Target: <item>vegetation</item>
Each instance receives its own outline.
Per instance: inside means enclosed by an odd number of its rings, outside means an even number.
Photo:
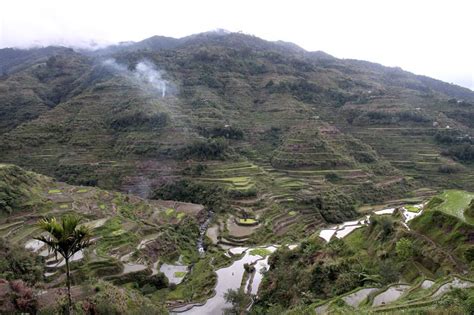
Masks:
[[[179,180],[179,181],[167,184],[154,191],[152,198],[170,200],[175,200],[187,202],[191,202],[205,205],[210,210],[218,212],[222,212],[227,210],[226,191],[220,187],[214,184],[208,184],[198,183],[188,180]]]
[[[61,222],[57,222],[56,218],[43,219],[37,223],[41,230],[48,233],[48,235],[39,237],[36,239],[46,244],[51,251],[55,253],[56,257],[59,253],[64,258],[66,267],[66,281],[68,301],[68,313],[70,313],[72,309],[71,280],[69,261],[72,256],[78,252],[81,251],[90,246],[91,231],[86,225],[79,226],[80,218],[76,216],[66,215],[61,218]]]
[[[224,310],[224,314],[229,315],[236,315],[244,313],[246,310],[247,306],[251,302],[249,297],[241,291],[239,290],[234,290],[230,289],[225,293],[224,297],[227,303],[229,303],[233,306]]]
[[[218,138],[202,141],[198,141],[193,143],[188,146],[181,152],[179,156],[184,159],[188,159],[209,160],[218,160],[225,159],[228,154],[228,145],[226,141],[222,138]]]
[[[4,216],[8,216],[19,210],[31,210],[44,204],[44,202],[38,190],[42,189],[42,183],[40,179],[36,177],[31,173],[27,172],[16,166],[12,165],[0,165],[0,217]]]
[[[427,208],[432,211],[441,211],[445,213],[456,217],[467,223],[474,223],[474,222],[471,218],[464,215],[465,211],[469,206],[472,200],[474,200],[474,194],[469,192],[457,190],[447,190],[439,195],[433,199],[428,203]]]
[[[271,254],[271,251],[267,250],[269,249],[261,248],[255,248],[250,251],[250,255],[257,256],[265,257]]]
[[[5,279],[10,281],[15,280],[21,280],[31,285],[33,285],[42,280],[43,274],[43,265],[39,257],[31,255],[28,251],[4,239],[0,239],[0,279]]]
[[[254,224],[258,223],[255,219],[247,218],[246,219],[242,218],[238,220],[238,223],[242,225],[256,225]]]
[[[249,251],[254,256],[268,257],[271,267],[264,275],[259,294],[250,312],[257,314],[312,314],[317,306],[327,301],[330,313],[398,312],[390,307],[404,307],[403,312],[469,312],[471,290],[451,293],[433,302],[431,289],[418,289],[421,279],[435,279],[433,290],[455,274],[471,275],[474,250],[472,244],[472,194],[461,190],[473,191],[472,135],[474,94],[470,90],[392,68],[356,60],[341,60],[320,52],[309,53],[291,44],[265,41],[249,35],[205,33],[182,39],[154,37],[138,43],[107,48],[88,53],[53,46],[28,50],[0,50],[1,77],[0,82],[0,161],[53,176],[55,180],[9,164],[0,164],[0,236],[6,239],[0,261],[0,292],[7,292],[1,304],[14,306],[2,312],[55,313],[50,303],[38,311],[35,298],[57,302],[64,269],[68,269],[67,282],[72,285],[76,311],[98,314],[159,314],[185,303],[203,302],[213,294],[217,270],[241,256],[226,257],[223,245],[240,247],[257,246]],[[42,231],[33,222],[39,217],[63,216],[73,213],[82,219],[98,239],[79,261],[64,267],[41,249],[23,247]],[[421,203],[437,191],[449,190],[430,200],[422,214],[404,226],[400,214],[371,217],[369,224],[327,244],[318,236],[320,227],[357,219],[365,215],[356,211],[395,205]],[[372,310],[372,294],[356,310],[343,298],[357,288],[383,288],[401,281],[410,283],[410,291],[397,302]],[[160,95],[132,78],[137,64],[144,61],[161,70],[172,94]],[[164,262],[172,264],[178,260],[190,268],[179,285],[172,284],[156,269]],[[244,313],[251,302],[243,287],[226,295],[234,313]],[[270,256],[259,244],[299,244],[293,251],[283,247]],[[102,60],[111,59],[128,71],[120,74]],[[246,264],[246,276],[256,278],[256,265]],[[209,231],[204,237],[204,223],[209,217]],[[198,246],[205,248],[205,256],[198,252]]]

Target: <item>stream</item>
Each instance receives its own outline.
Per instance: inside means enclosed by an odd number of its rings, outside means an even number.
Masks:
[[[225,301],[224,294],[230,289],[236,289],[240,288],[244,272],[244,264],[251,264],[256,263],[256,272],[251,287],[251,293],[255,295],[262,279],[263,278],[259,271],[268,268],[268,256],[264,258],[258,255],[250,255],[252,249],[259,248],[264,248],[271,252],[273,252],[279,247],[271,245],[266,247],[251,247],[253,248],[241,247],[231,248],[229,252],[235,255],[244,254],[242,258],[232,263],[232,265],[217,270],[217,283],[215,289],[216,294],[210,298],[202,305],[193,305],[189,310],[181,309],[176,309],[172,314],[217,314],[222,314],[225,308],[232,306]]]
[[[204,239],[206,235],[207,230],[211,222],[215,212],[209,211],[206,220],[200,225],[199,230],[199,237],[197,241],[197,247],[199,254],[201,257],[205,255],[204,243]]]
[[[371,215],[367,215],[358,220],[348,221],[327,229],[322,229],[318,235],[326,241],[326,243],[330,241],[332,237],[340,238],[340,239],[345,237],[353,231],[361,227],[368,225]],[[411,220],[418,216],[423,212],[423,208],[424,204],[413,205],[414,207],[420,210],[418,212],[414,212],[408,211],[405,207],[401,207],[400,210],[403,218],[402,222],[407,229],[410,229],[406,223]],[[377,215],[389,215],[394,214],[395,208],[388,208],[372,212]]]
[[[261,273],[262,269],[268,269],[268,257],[262,257],[258,255],[250,255],[252,249],[263,248],[273,252],[278,248],[277,244],[264,247],[233,247],[227,251],[232,255],[238,255],[243,254],[242,258],[233,262],[230,266],[216,270],[217,278],[217,283],[215,289],[216,294],[201,305],[196,304],[184,306],[173,310],[170,314],[184,314],[188,315],[197,314],[222,314],[225,308],[232,306],[225,301],[224,295],[230,289],[236,289],[240,288],[244,271],[244,264],[255,264],[256,270],[252,282],[247,281],[245,288],[249,287],[251,294],[257,294],[259,286],[263,277]],[[348,221],[340,224],[331,228],[321,230],[319,235],[328,242],[334,236],[338,238],[343,238],[356,229],[364,226],[369,223],[370,215],[366,215],[358,220]],[[200,227],[200,236],[198,240],[198,250],[201,256],[205,254],[203,243],[206,231],[212,219],[213,213],[211,212],[206,220]],[[405,223],[422,213],[421,209],[422,205],[417,205],[421,210],[416,213],[410,212],[402,207],[401,210]],[[353,304],[357,304],[364,295],[370,291],[362,291],[350,296],[345,297]],[[378,215],[391,214],[395,211],[394,207],[373,212]],[[296,245],[292,245],[289,249],[293,249]]]

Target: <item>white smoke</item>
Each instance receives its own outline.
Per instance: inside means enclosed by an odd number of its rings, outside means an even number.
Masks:
[[[130,71],[126,66],[118,63],[113,59],[107,59],[102,63],[106,66],[113,69],[117,72],[125,76],[136,84],[140,85],[144,89],[148,91],[153,90],[159,93],[162,98],[166,97],[170,90],[171,90],[172,84],[168,81],[163,78],[164,71],[157,69],[155,65],[150,62],[145,60],[140,62],[136,65],[134,70]]]
[[[137,79],[142,81],[153,86],[157,90],[161,92],[162,97],[166,97],[166,90],[167,82],[162,77],[162,72],[156,69],[153,64],[143,61],[136,65],[135,69],[134,74]]]

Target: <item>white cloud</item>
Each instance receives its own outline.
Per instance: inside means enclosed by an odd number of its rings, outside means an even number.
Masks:
[[[90,45],[91,41],[105,43],[133,40],[137,41],[153,35],[180,37],[217,28],[223,28],[233,31],[243,31],[266,39],[291,41],[309,50],[322,50],[337,57],[369,60],[391,66],[399,66],[410,71],[431,76],[474,88],[474,44],[472,40],[472,14],[474,6],[470,0],[432,1],[410,1],[404,0],[392,1],[363,0],[301,1],[252,1],[248,0],[234,1],[193,0],[155,1],[138,0],[130,1],[113,1],[5,0],[0,5],[0,47],[37,45],[44,44]]]

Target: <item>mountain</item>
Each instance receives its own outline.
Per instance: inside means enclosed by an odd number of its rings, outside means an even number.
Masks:
[[[324,226],[352,221],[375,210],[422,204],[438,192],[448,189],[474,191],[474,91],[423,76],[365,61],[336,58],[323,52],[309,52],[291,43],[266,41],[254,36],[218,31],[198,34],[178,39],[156,36],[137,42],[124,43],[93,51],[54,47],[26,50],[0,49],[0,162],[10,166],[0,168],[0,201],[3,229],[10,236],[12,219],[38,218],[37,210],[51,216],[63,214],[53,190],[67,196],[65,205],[86,204],[92,208],[80,207],[76,211],[87,220],[111,219],[111,228],[96,231],[110,247],[101,253],[101,245],[87,258],[76,283],[94,274],[95,265],[121,265],[113,250],[122,246],[129,251],[136,249],[135,263],[149,265],[159,259],[172,264],[180,274],[183,262],[192,272],[179,286],[144,287],[148,274],[126,279],[99,277],[101,281],[113,280],[117,288],[131,289],[130,282],[153,301],[167,301],[169,309],[188,307],[190,302],[203,302],[211,295],[217,280],[214,271],[251,254],[229,252],[227,257],[222,249],[273,244],[302,244],[309,241],[309,249],[274,254],[268,262],[274,269],[262,284],[263,301],[258,301],[255,308],[267,312],[272,303],[283,299],[277,283],[289,275],[298,279],[318,266],[328,271],[333,263],[344,272],[340,288],[357,288],[369,270],[378,286],[401,280],[413,282],[421,276],[441,277],[451,272],[469,272],[467,257],[457,254],[471,245],[455,238],[472,228],[452,222],[457,228],[448,238],[457,248],[449,248],[459,265],[442,257],[432,262],[430,255],[446,253],[446,241],[441,234],[452,226],[437,226],[438,214],[431,216],[426,213],[411,224],[412,234],[407,232],[407,224],[396,215],[374,227],[361,229],[349,239],[351,251],[339,248],[340,244],[323,244],[319,232]],[[410,263],[424,272],[404,273],[388,279],[379,278],[383,273],[364,260],[359,271],[361,278],[343,286],[352,270],[342,263],[346,259],[365,259],[374,255],[391,266],[399,263],[393,253],[398,243],[405,237],[426,250]],[[323,284],[335,279],[322,279],[321,292],[294,290],[288,304],[275,305],[287,310],[301,303],[308,305],[337,298],[347,291],[330,292]],[[170,201],[164,204],[159,199],[204,205],[199,214],[189,215],[189,224],[179,228],[183,217]],[[14,226],[12,244],[22,248],[35,231]],[[153,231],[166,235],[166,247],[158,241],[145,253],[139,245]],[[175,249],[179,257],[162,255],[162,248]],[[77,190],[91,191],[83,201]],[[390,225],[390,236],[379,238]],[[361,242],[373,242],[371,247],[361,247]],[[112,219],[115,215],[121,220],[119,227]],[[288,266],[294,273],[280,274]],[[199,255],[198,248],[205,249],[205,258]],[[117,243],[107,236],[118,234]],[[310,263],[305,270],[297,266]]]

